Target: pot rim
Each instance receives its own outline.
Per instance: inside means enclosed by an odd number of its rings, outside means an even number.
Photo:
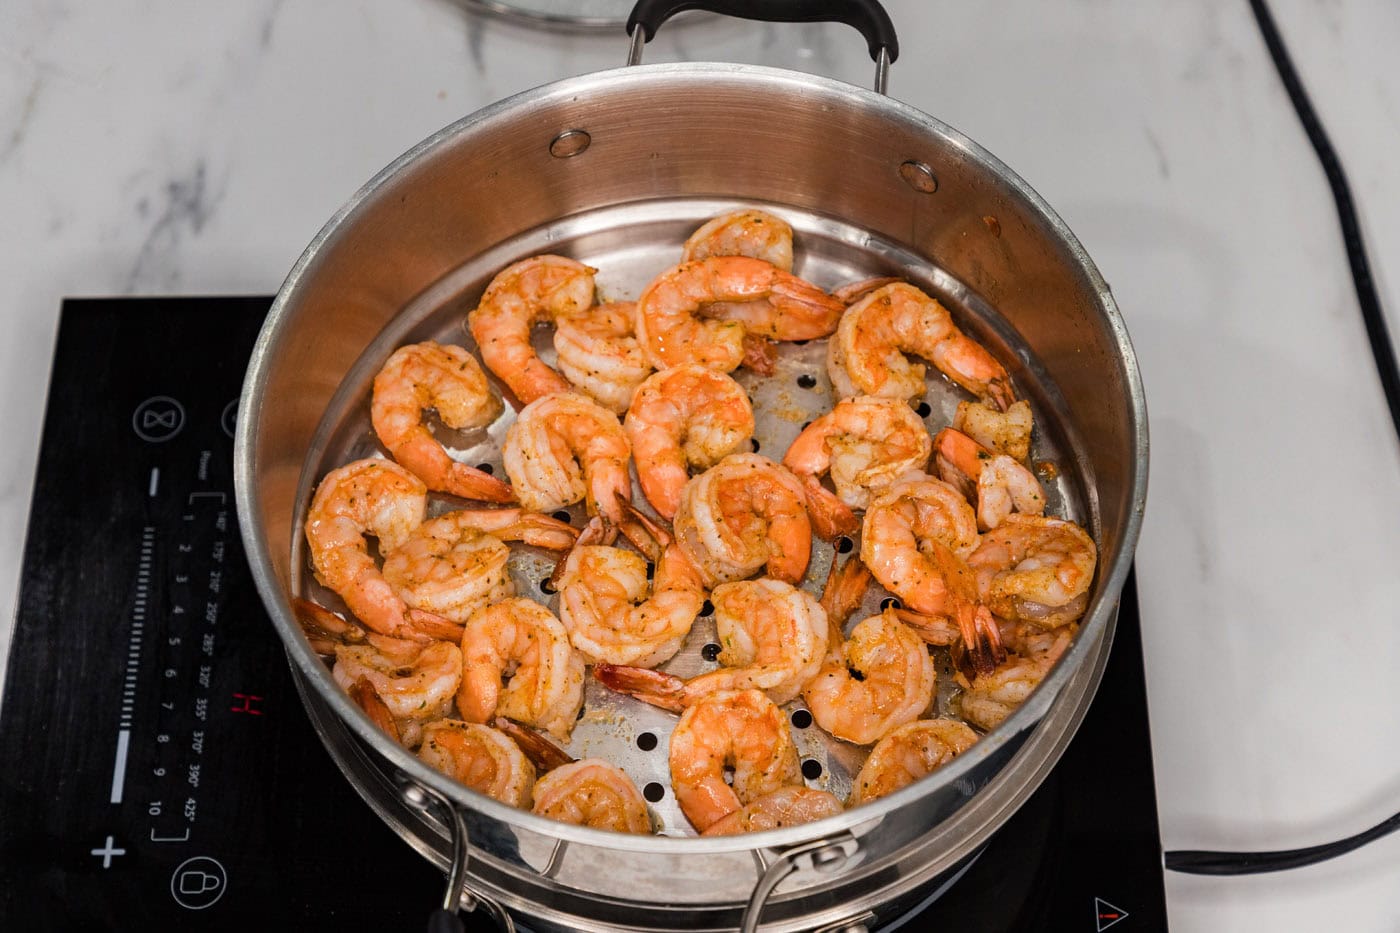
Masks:
[[[1120,313],[1107,284],[1077,238],[1043,198],[999,159],[956,129],[894,98],[826,77],[765,66],[714,62],[688,62],[627,66],[563,79],[512,95],[469,114],[414,145],[370,179],[328,220],[296,261],[273,302],[253,349],[240,398],[234,449],[235,499],[245,551],[258,591],[291,662],[351,729],[411,781],[432,786],[458,806],[537,833],[586,845],[644,853],[718,854],[787,846],[847,832],[903,808],[938,787],[960,782],[1013,736],[1036,725],[1101,638],[1114,615],[1140,533],[1147,488],[1148,442],[1145,396],[1137,360]],[[1090,283],[1114,339],[1122,367],[1133,445],[1131,495],[1119,546],[1107,561],[1099,554],[1099,590],[1072,645],[1033,694],[1001,724],[936,774],[877,800],[814,823],[727,837],[682,837],[628,835],[562,823],[499,802],[453,781],[388,739],[332,680],[329,670],[306,641],[281,588],[264,536],[254,472],[257,442],[252,429],[264,405],[268,363],[284,317],[308,268],[362,205],[423,157],[462,137],[490,131],[493,121],[553,99],[584,96],[608,89],[663,81],[692,83],[708,81],[746,82],[761,90],[779,86],[802,95],[816,91],[844,106],[881,110],[885,119],[904,122],[959,148],[965,156],[1004,181],[1063,242]]]

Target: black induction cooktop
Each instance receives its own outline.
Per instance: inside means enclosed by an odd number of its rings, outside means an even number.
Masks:
[[[63,307],[25,550],[20,595],[0,724],[0,930],[296,927],[303,930],[420,928],[442,892],[442,876],[379,821],[331,763],[300,707],[276,634],[264,616],[245,563],[233,505],[231,437],[244,367],[269,301],[268,297],[68,300]],[[1131,579],[1123,595],[1117,636],[1098,696],[1064,757],[1040,789],[933,903],[906,905],[877,922],[883,930],[1031,931],[1164,930],[1166,919],[1135,588]],[[469,929],[491,929],[483,920],[468,917]]]

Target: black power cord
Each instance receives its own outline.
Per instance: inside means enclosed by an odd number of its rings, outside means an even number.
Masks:
[[[1351,192],[1339,160],[1304,89],[1264,0],[1250,0],[1250,5],[1272,59],[1324,171],[1333,194],[1357,296],[1378,372],[1397,437],[1400,441],[1400,373],[1363,244]],[[1165,852],[1164,864],[1167,869],[1187,873],[1213,875],[1238,875],[1287,870],[1320,862],[1347,853],[1400,828],[1400,812],[1369,829],[1339,841],[1299,849],[1262,852],[1220,852],[1189,850]]]

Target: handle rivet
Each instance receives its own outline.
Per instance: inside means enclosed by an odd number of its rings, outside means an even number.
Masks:
[[[549,146],[550,154],[557,158],[570,158],[583,152],[591,145],[591,136],[587,131],[580,129],[572,129],[560,134],[553,139]]]
[[[920,161],[910,160],[902,163],[899,169],[899,173],[906,183],[917,191],[924,193],[933,193],[937,190],[938,182],[929,165]]]
[[[811,856],[813,868],[818,871],[827,872],[835,871],[843,865],[847,858],[846,852],[838,846],[816,850]]]

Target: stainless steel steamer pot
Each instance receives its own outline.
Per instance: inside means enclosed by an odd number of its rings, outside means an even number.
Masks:
[[[1037,786],[1073,733],[1097,685],[1146,500],[1147,426],[1138,366],[1111,293],[1085,251],[1048,205],[1017,175],[970,139],[925,114],[881,94],[803,73],[725,63],[641,65],[546,84],[468,116],[412,148],[363,187],[324,227],[299,259],[277,296],[250,360],[235,440],[238,509],[251,568],[318,733],[364,799],[412,845],[441,867],[454,866],[448,901],[527,915],[534,929],[858,929],[947,881]],[[1010,362],[1014,378],[1035,370],[1057,393],[1047,400],[1062,423],[1089,525],[1100,547],[1099,571],[1078,639],[1023,707],[958,759],[926,780],[825,822],[730,838],[633,837],[559,824],[481,797],[425,766],[369,722],[308,646],[288,605],[299,577],[291,557],[315,477],[308,466],[328,442],[322,416],[346,391],[342,383],[402,310],[465,264],[528,232],[631,204],[682,202],[690,198],[762,202],[841,221],[852,255],[892,243],[992,309],[1035,354]],[[873,2],[819,4],[818,15],[859,24],[883,70],[898,51],[866,18]],[[633,30],[633,56],[668,12]]]

